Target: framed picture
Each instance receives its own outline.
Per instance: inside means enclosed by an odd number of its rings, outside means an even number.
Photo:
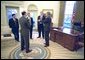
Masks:
[[[51,13],[51,17],[53,17],[53,9],[43,9],[43,11],[42,9],[43,13],[50,12]]]

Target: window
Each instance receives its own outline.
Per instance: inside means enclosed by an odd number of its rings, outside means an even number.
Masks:
[[[71,21],[73,10],[74,5],[75,1],[66,1],[65,11],[64,15],[64,19],[63,26],[65,28],[71,28]]]
[[[12,18],[12,14],[16,14],[17,19],[19,15],[19,8],[17,7],[11,7],[7,6],[6,8],[7,20],[9,21],[10,18]]]

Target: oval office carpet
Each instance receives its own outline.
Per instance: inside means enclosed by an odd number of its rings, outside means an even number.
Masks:
[[[81,48],[77,51],[71,51],[65,48],[57,43],[50,40],[49,43],[50,41],[50,46],[48,47],[44,47],[45,40],[41,38],[37,38],[38,35],[37,32],[34,32],[33,35],[33,39],[30,39],[30,43],[31,45],[30,46],[32,47],[30,47],[33,51],[30,53],[26,54],[25,51],[22,51],[21,53],[20,48],[21,43],[16,41],[12,38],[8,37],[3,37],[5,38],[1,37],[3,38],[1,41],[1,59],[84,59],[84,47]]]
[[[49,49],[44,47],[44,46],[37,44],[31,44],[30,47],[31,45],[30,49],[32,49],[32,52],[28,53],[24,52],[26,51],[21,51],[20,48],[20,46],[16,47],[10,54],[10,57],[8,58],[15,59],[45,59],[49,58],[50,54],[50,53]]]

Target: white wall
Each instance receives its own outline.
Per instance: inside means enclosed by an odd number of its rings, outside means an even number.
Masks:
[[[30,4],[35,4],[37,6],[38,9],[38,16],[40,14],[40,11],[42,11],[42,9],[53,9],[53,20],[52,21],[53,21],[54,26],[58,26],[58,20],[59,20],[59,7],[60,7],[60,2],[59,1],[1,1],[1,31],[3,31],[3,28],[4,26],[7,28],[8,28],[8,29],[6,29],[7,32],[8,30],[10,31],[8,26],[7,16],[6,16],[6,6],[19,7],[19,18],[21,16],[21,12],[24,11],[24,10],[27,11],[27,9]],[[7,26],[7,27],[6,26]],[[5,29],[5,28],[4,29]]]
[[[21,11],[23,11],[23,6],[22,2],[18,1],[1,1],[1,34],[8,33],[10,33],[11,32],[9,27],[8,24],[6,13],[6,6],[8,6],[19,7],[19,18],[20,16]]]
[[[1,25],[3,26],[7,26],[8,25],[6,13],[6,6],[20,7],[19,8],[19,18],[20,16],[21,11],[23,11],[23,6],[22,2],[18,1],[1,1]]]
[[[59,15],[59,11],[60,3],[59,1],[25,1],[24,4],[24,10],[27,11],[28,6],[31,4],[33,4],[37,6],[38,8],[38,16],[40,14],[40,10],[41,11],[44,9],[53,9],[54,13],[53,11],[54,15],[53,13],[53,20],[52,20],[54,24],[54,26],[58,26]]]

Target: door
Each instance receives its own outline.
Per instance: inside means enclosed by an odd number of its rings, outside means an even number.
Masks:
[[[38,14],[37,16],[37,11],[30,11],[31,17],[33,18],[34,24],[33,29],[36,30],[37,28],[37,20]]]

